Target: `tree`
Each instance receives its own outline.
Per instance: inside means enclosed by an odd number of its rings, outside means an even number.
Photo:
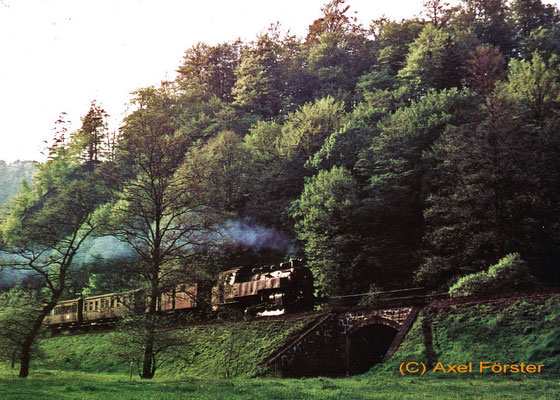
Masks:
[[[53,141],[54,142],[47,146],[47,157],[50,161],[60,155],[64,156],[64,153],[68,151],[68,147],[69,145],[68,141],[69,139],[68,134],[70,122],[67,118],[67,112],[61,112],[58,118],[55,122]]]
[[[15,363],[18,359],[20,355],[22,346],[30,332],[28,331],[33,324],[41,307],[40,296],[37,295],[36,290],[15,287],[7,292],[0,293],[0,359],[10,361],[12,369],[15,367]],[[34,342],[30,352],[33,354],[37,352],[37,344]]]
[[[137,109],[126,118],[122,133],[122,141],[119,148],[121,161],[128,171],[128,177],[110,209],[116,215],[110,227],[110,232],[132,247],[140,258],[137,273],[145,281],[147,296],[146,324],[141,325],[145,331],[142,336],[144,340],[141,378],[152,379],[157,368],[156,349],[158,299],[173,281],[181,264],[199,248],[211,241],[210,229],[214,215],[207,205],[207,198],[201,188],[203,165],[195,164],[183,169],[181,174],[176,173],[179,166],[183,161],[187,146],[176,133],[176,126],[171,113],[172,96],[164,87],[142,89],[136,92],[136,97],[132,100]]]
[[[370,30],[375,36],[374,44],[377,49],[377,60],[376,67],[368,75],[373,75],[367,80],[371,79],[375,82],[383,81],[381,85],[373,83],[372,87],[380,89],[396,89],[397,82],[396,77],[398,73],[406,64],[406,60],[410,45],[417,37],[425,25],[421,21],[415,20],[404,20],[401,22],[389,21],[385,19],[373,20]],[[365,80],[365,76],[360,79]]]
[[[290,164],[280,155],[278,141],[282,134],[282,125],[272,121],[261,121],[252,127],[249,134],[245,136],[244,140],[252,162],[252,181],[249,190],[246,214],[265,224],[282,229],[289,229],[292,224],[286,213],[288,202],[287,198],[293,198],[293,192],[299,190],[299,187],[295,188],[287,184],[293,171],[286,167]]]
[[[306,40],[308,42],[317,40],[321,36],[325,34],[342,34],[351,33],[359,30],[356,17],[347,15],[350,7],[345,5],[346,0],[332,0],[321,8],[323,15],[322,17],[314,21],[309,27],[309,31]]]
[[[279,140],[278,144],[282,155],[289,158],[291,161],[301,165],[310,157],[321,148],[325,139],[332,133],[337,131],[341,127],[345,117],[344,105],[331,97],[326,97],[307,104],[302,107],[296,112],[290,114],[282,129],[282,136]]]
[[[292,214],[296,221],[295,229],[299,239],[303,241],[308,265],[312,270],[323,292],[330,295],[336,295],[357,292],[362,289],[366,290],[372,274],[366,273],[362,253],[363,239],[358,228],[359,190],[356,182],[348,170],[341,167],[335,167],[329,171],[321,171],[307,182],[299,199],[293,203]]]
[[[305,43],[305,49],[307,56],[307,70],[313,83],[313,98],[320,98],[330,96],[340,101],[344,101],[347,107],[351,107],[355,101],[355,87],[359,77],[369,70],[375,59],[373,44],[367,37],[367,32],[356,22],[356,18],[349,15],[349,7],[344,4],[346,0],[332,0],[322,8],[323,16],[311,24]]]
[[[198,43],[186,51],[184,56],[182,65],[176,70],[179,74],[177,78],[179,85],[182,90],[193,90],[201,89],[208,95],[214,95],[219,99],[226,102],[230,102],[234,99],[231,92],[235,81],[235,70],[239,63],[241,46],[240,40],[229,43],[224,43],[213,46],[208,45],[204,43]]]
[[[532,32],[538,28],[545,29],[553,28],[560,20],[560,15],[557,8],[551,4],[545,4],[540,0],[516,0],[512,2],[511,8],[512,16],[516,26],[516,31],[519,36],[518,40],[521,41],[529,37]]]
[[[405,67],[399,71],[399,77],[418,93],[423,93],[431,88],[438,90],[461,86],[461,66],[462,59],[454,37],[449,33],[441,29],[437,29],[434,25],[428,24],[424,28],[415,41],[411,44]]]
[[[97,162],[104,157],[106,144],[105,140],[107,136],[107,124],[106,119],[108,115],[105,110],[98,105],[94,100],[91,104],[90,109],[86,115],[82,119],[82,125],[79,131],[72,135],[73,145],[79,154],[86,153],[82,156],[85,161],[90,163]]]
[[[468,79],[470,86],[483,98],[492,92],[496,83],[505,77],[505,65],[503,57],[496,47],[486,46],[479,46],[471,55],[467,65]]]
[[[139,376],[143,379],[147,378],[145,369],[144,351],[147,342],[151,342],[151,353],[152,357],[149,374],[153,377],[158,369],[166,363],[175,360],[185,361],[188,346],[189,338],[177,329],[177,321],[164,315],[134,313],[130,312],[118,325],[116,334],[112,338],[112,342],[115,347],[116,356],[124,362],[130,362],[136,365]]]
[[[552,99],[556,97],[559,89],[537,56],[532,63],[512,61],[508,82],[499,83],[478,112],[478,120],[447,131],[434,146],[431,155],[435,166],[431,178],[431,195],[427,200],[424,215],[426,223],[426,254],[417,275],[419,281],[431,286],[448,286],[460,275],[482,271],[487,266],[498,262],[506,253],[519,252],[536,276],[554,276],[548,265],[558,250],[557,238],[559,215],[556,206],[558,199],[557,186],[552,183],[558,178],[558,110]]]
[[[378,130],[375,126],[381,118],[386,117],[388,110],[376,104],[370,104],[363,102],[351,113],[345,118],[345,122],[328,136],[319,150],[314,153],[314,155],[307,160],[305,167],[314,171],[323,170],[330,170],[334,165],[342,166],[351,171],[354,169],[360,153],[370,145],[372,138],[378,134]]]
[[[515,36],[513,28],[508,19],[508,7],[505,0],[462,0],[462,5],[461,10],[453,22],[455,32],[459,32],[465,30],[472,30],[475,36],[480,40],[481,44],[486,44],[498,47],[501,53],[508,59],[512,56],[513,50],[515,46]]]
[[[3,239],[2,248],[14,257],[3,262],[4,266],[25,271],[39,278],[45,287],[43,300],[21,344],[19,377],[28,377],[32,346],[41,328],[43,320],[54,308],[66,288],[68,276],[74,264],[74,259],[86,239],[94,234],[105,222],[102,214],[94,213],[98,205],[104,201],[106,194],[100,179],[81,167],[68,172],[64,186],[56,186],[43,193],[40,187],[35,187],[33,195],[25,194],[25,200],[21,197],[16,199],[9,210],[8,216],[3,222],[2,227]]]
[[[36,171],[36,168],[34,163],[30,161],[26,161],[22,162],[18,161],[10,164],[0,161],[0,208],[4,205],[13,197],[18,194],[18,190],[22,189],[23,186],[29,186]]]
[[[557,70],[560,64],[560,27],[556,25],[550,28],[546,28],[540,27],[532,31],[529,37],[522,42],[522,46],[521,53],[524,59],[530,58],[532,54],[539,53],[544,60],[548,60],[549,69]]]
[[[558,101],[558,95],[560,91],[560,74],[556,71],[549,68],[548,63],[540,54],[535,53],[530,60],[512,60],[510,64],[510,71],[506,88],[512,98],[516,99],[523,108],[524,117],[532,121],[540,121],[546,117],[547,113],[550,109],[555,107],[554,103]]]
[[[424,225],[423,212],[429,191],[430,175],[434,165],[432,160],[426,156],[436,141],[449,125],[460,125],[472,118],[473,100],[467,95],[452,89],[439,92],[431,91],[425,97],[406,108],[400,109],[379,124],[380,134],[374,137],[370,146],[362,152],[356,165],[361,181],[365,183],[368,195],[364,202],[370,216],[369,220],[368,239],[373,255],[370,262],[376,269],[384,271],[383,282],[376,282],[383,287],[400,286],[412,283],[414,272],[418,266],[423,243]]]
[[[453,9],[450,8],[450,4],[441,0],[425,0],[423,4],[425,14],[436,28],[440,28],[446,25],[450,18],[452,13]]]
[[[223,131],[216,137],[210,139],[202,145],[190,149],[179,172],[188,175],[194,170],[200,171],[200,190],[206,193],[208,204],[212,203],[213,207],[225,213],[235,213],[242,210],[247,199],[252,164],[249,152],[246,146],[238,135],[231,131]]]
[[[259,115],[265,118],[270,118],[276,116],[281,110],[280,93],[276,87],[274,74],[271,70],[272,66],[269,61],[270,54],[262,53],[258,51],[252,51],[247,48],[245,50],[240,63],[236,70],[237,79],[232,90],[232,93],[235,99],[234,104],[240,107],[250,113]]]

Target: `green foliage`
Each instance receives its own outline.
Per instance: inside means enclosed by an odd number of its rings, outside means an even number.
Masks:
[[[473,106],[473,98],[452,88],[441,92],[430,91],[425,97],[406,108],[401,108],[378,125],[380,132],[372,141],[371,145],[361,153],[356,166],[363,180],[367,181],[368,198],[364,201],[367,208],[369,228],[366,230],[373,256],[370,262],[381,270],[387,271],[384,277],[385,283],[401,282],[410,282],[414,271],[417,267],[419,251],[422,245],[423,225],[422,211],[424,207],[429,185],[429,175],[434,166],[433,160],[427,157],[431,148],[448,125],[462,124],[471,117]]]
[[[0,293],[0,360],[7,360],[14,364],[20,356],[21,346],[25,340],[34,321],[37,317],[41,308],[41,296],[35,291],[16,287],[8,291]],[[32,351],[36,355],[39,351],[39,346],[35,342]]]
[[[524,52],[525,58],[536,52],[542,55],[544,60],[549,60],[550,68],[558,67],[560,54],[560,28],[556,25],[549,28],[540,27],[532,31],[529,37],[523,41]],[[555,56],[555,59],[550,57]]]
[[[450,295],[465,295],[495,293],[502,291],[512,291],[533,288],[536,282],[529,272],[527,265],[521,258],[518,253],[512,253],[501,259],[497,264],[493,265],[486,271],[470,274],[459,279],[449,290]]]
[[[255,122],[256,117],[236,108],[231,104],[226,102],[215,96],[210,96],[198,90],[190,90],[185,92],[181,92],[177,99],[177,107],[180,111],[178,116],[169,116],[177,121],[177,130],[176,135],[180,141],[189,145],[193,143],[211,138],[225,130],[231,130],[240,133],[246,132],[251,124]]]
[[[326,97],[304,105],[297,111],[288,115],[288,117],[282,128],[282,136],[279,140],[280,153],[298,163],[303,163],[319,149],[329,135],[337,131],[341,126],[345,117],[344,107],[342,103],[338,102],[333,97]]]
[[[270,75],[268,68],[266,54],[248,53],[243,56],[239,65],[236,70],[237,81],[232,89],[232,93],[235,99],[234,104],[239,106],[251,113],[260,115],[264,117],[272,117],[278,114],[280,110],[280,94],[274,86],[274,77]]]
[[[297,221],[295,226],[298,238],[305,243],[304,248],[308,263],[314,274],[319,285],[326,294],[339,294],[347,292],[354,292],[366,284],[367,274],[358,267],[362,267],[359,250],[363,243],[356,225],[359,203],[359,192],[357,184],[350,172],[342,167],[334,167],[329,171],[321,171],[306,183],[301,196],[293,205],[293,215]]]
[[[502,0],[462,0],[463,4],[451,25],[456,32],[466,31],[470,31],[475,35],[479,42],[478,44],[486,44],[500,48],[501,52],[508,58],[511,56],[516,45],[515,31],[513,26],[508,21],[510,15],[506,1]]]
[[[557,70],[551,69],[547,63],[539,53],[534,53],[531,60],[513,60],[510,62],[508,80],[503,90],[507,93],[506,95],[518,102],[523,109],[524,117],[532,119],[542,119],[550,109],[555,106],[551,105],[559,100],[560,90],[560,76]]]
[[[355,87],[359,77],[368,71],[375,58],[373,42],[369,40],[364,29],[356,23],[356,19],[348,14],[350,6],[344,6],[345,0],[333,0],[322,8],[323,16],[310,25],[308,35],[306,39],[305,48],[307,55],[308,71],[313,83],[313,95],[316,99],[331,96],[349,106],[355,101]]]
[[[558,9],[536,0],[464,0],[455,8],[440,0],[424,1],[426,19],[377,20],[367,29],[361,26],[344,0],[328,1],[304,39],[283,32],[277,23],[249,42],[236,41],[210,45],[201,42],[186,51],[175,81],[135,91],[119,137],[107,137],[104,110],[93,102],[78,131],[69,133],[64,112],[57,120],[47,162],[39,165],[32,184],[23,184],[18,196],[11,197],[20,180],[32,174],[28,164],[13,176],[10,165],[0,164],[0,200],[12,198],[0,220],[4,244],[26,244],[66,243],[74,227],[80,240],[86,236],[87,226],[109,218],[113,223],[102,234],[116,233],[135,248],[141,260],[125,282],[151,281],[155,299],[160,285],[180,273],[206,276],[237,261],[281,258],[287,255],[226,247],[211,255],[202,238],[217,227],[220,217],[248,219],[297,239],[326,292],[341,293],[366,289],[371,283],[386,288],[410,286],[415,279],[425,287],[445,289],[460,276],[481,271],[509,252],[520,251],[532,274],[548,282],[560,282],[556,265],[560,252],[559,176],[559,48]],[[85,266],[79,277],[64,283],[63,296],[80,290],[92,277],[88,290],[98,292],[119,286],[113,274]],[[76,229],[81,214],[88,215],[87,222]],[[193,273],[206,265],[210,273]]]
[[[0,208],[4,205],[13,197],[18,194],[21,186],[26,182],[25,185],[29,185],[36,170],[35,166],[33,162],[25,161],[23,162],[19,161],[9,164],[3,161],[0,161]]]
[[[239,65],[240,50],[241,44],[239,40],[231,43],[224,43],[213,46],[208,45],[204,43],[198,43],[186,51],[184,56],[182,65],[178,69],[179,76],[177,80],[182,90],[187,90],[200,89],[206,93],[216,96],[219,100],[230,102],[232,101],[231,90],[235,82],[235,68]]]
[[[555,108],[550,102],[557,94],[557,87],[552,80],[544,79],[551,74],[543,67],[542,60],[537,55],[533,63],[512,61],[514,65],[507,83],[500,83],[481,108],[478,120],[446,131],[435,144],[430,155],[433,165],[430,193],[423,213],[426,222],[425,239],[429,252],[417,273],[417,278],[425,284],[446,286],[453,277],[483,270],[488,265],[496,263],[503,254],[518,251],[525,257],[535,275],[542,277],[546,275],[545,259],[554,255],[557,247],[558,214],[546,204],[558,197],[557,191],[548,183],[555,179],[558,155]],[[540,85],[543,80],[547,81],[547,87]]]
[[[197,190],[206,199],[205,203],[225,212],[232,212],[242,210],[246,200],[252,173],[251,169],[252,165],[251,155],[247,147],[238,135],[231,131],[223,131],[217,136],[211,139],[200,146],[194,146],[189,151],[182,166],[178,171],[179,175],[189,176],[198,170],[197,177],[200,186]]]
[[[134,257],[124,257],[118,255],[122,248],[112,249],[106,244],[102,243],[107,252],[102,259],[91,259],[87,256],[78,269],[72,275],[71,288],[69,288],[69,296],[74,299],[76,292],[86,297],[103,294],[119,292],[136,289],[142,285],[141,279],[137,276],[135,265],[137,261]]]
[[[560,18],[558,11],[558,9],[551,4],[545,4],[540,0],[516,0],[512,2],[511,11],[518,35],[522,38],[528,38],[536,29],[549,29],[559,22]]]

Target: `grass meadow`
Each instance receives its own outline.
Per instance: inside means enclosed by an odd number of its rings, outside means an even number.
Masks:
[[[25,380],[17,378],[17,371],[2,369],[0,373],[0,396],[2,400],[52,399],[60,400],[73,399],[96,400],[126,400],[245,399],[384,399],[388,400],[421,399],[560,399],[560,383],[555,379],[491,377],[464,379],[450,379],[438,377],[418,377],[380,376],[368,375],[338,379],[322,378],[298,379],[248,379],[244,378],[224,379],[197,379],[193,378],[167,379],[163,376],[150,381],[141,381],[135,376],[129,382],[129,376],[120,374],[106,374],[48,370],[36,370]]]

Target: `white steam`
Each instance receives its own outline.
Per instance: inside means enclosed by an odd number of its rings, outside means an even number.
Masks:
[[[297,249],[291,238],[275,229],[262,226],[248,219],[240,221],[227,221],[221,232],[221,234],[225,242],[232,245],[239,245],[251,248],[256,251],[267,250],[273,250],[288,254],[294,254]]]

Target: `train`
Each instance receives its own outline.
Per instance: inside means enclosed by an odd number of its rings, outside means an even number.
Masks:
[[[293,259],[278,265],[255,268],[242,267],[225,271],[219,274],[216,285],[211,289],[211,310],[236,309],[250,314],[300,311],[312,310],[314,303],[314,290],[312,273],[300,259]],[[114,321],[132,313],[140,314],[146,311],[146,296],[142,289],[130,291],[105,294],[60,301],[45,319],[44,324],[50,327],[79,326],[96,325]],[[158,298],[157,307],[158,313],[174,313],[197,309],[199,305],[199,293],[197,284],[188,282],[174,285]]]

